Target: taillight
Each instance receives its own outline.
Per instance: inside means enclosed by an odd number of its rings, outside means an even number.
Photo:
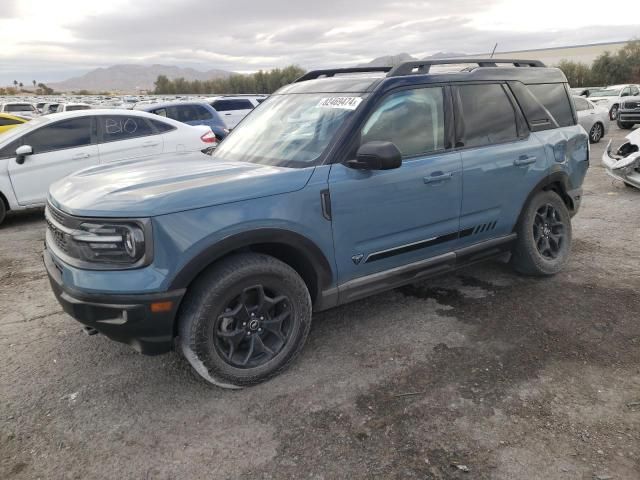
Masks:
[[[214,133],[210,130],[204,134],[200,137],[203,142],[206,143],[216,143],[219,141],[218,140]]]

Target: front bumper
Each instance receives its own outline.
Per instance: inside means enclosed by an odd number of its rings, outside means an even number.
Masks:
[[[113,340],[128,344],[141,353],[149,355],[154,355],[171,351],[173,344],[175,319],[180,302],[185,293],[184,289],[155,294],[129,295],[105,295],[81,292],[64,285],[61,274],[62,268],[46,248],[42,256],[53,292],[65,312],[81,323],[94,329]],[[152,304],[157,309],[163,311],[152,311]],[[160,302],[164,304],[162,309],[157,307]]]
[[[627,158],[618,159],[614,158],[610,155],[611,147],[611,140],[603,155],[602,159],[602,163],[605,168],[606,173],[611,177],[640,189],[640,173],[637,168],[640,168],[640,157],[636,154],[629,155]]]
[[[640,123],[640,111],[636,110],[627,111],[623,110],[619,110],[618,115],[618,120],[622,123],[634,123],[632,124]]]

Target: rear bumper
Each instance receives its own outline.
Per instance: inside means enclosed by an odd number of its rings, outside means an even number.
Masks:
[[[59,267],[49,251],[45,250],[43,254],[44,262],[53,292],[65,312],[84,325],[91,327],[113,340],[127,344],[143,354],[154,355],[170,351],[173,346],[174,323],[180,302],[185,293],[183,289],[155,294],[133,295],[105,295],[81,292],[64,285]],[[166,311],[153,312],[151,306],[160,302],[172,302]]]

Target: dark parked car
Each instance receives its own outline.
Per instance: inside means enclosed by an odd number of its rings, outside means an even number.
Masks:
[[[213,107],[205,102],[189,101],[190,102],[179,101],[175,102],[158,103],[136,106],[135,109],[152,113],[191,125],[204,125],[209,126],[220,142],[228,135],[229,131],[221,117]]]

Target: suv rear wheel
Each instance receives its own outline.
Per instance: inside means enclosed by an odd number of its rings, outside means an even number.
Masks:
[[[260,383],[282,372],[301,351],[310,330],[312,315],[311,299],[305,283],[293,269],[281,261],[263,254],[248,253],[229,256],[216,264],[190,287],[179,317],[179,341],[182,352],[193,367],[204,379],[216,385],[227,388],[237,388]]]
[[[568,259],[571,247],[572,230],[569,211],[560,196],[552,191],[541,191],[534,195],[527,205],[516,228],[518,236],[512,258],[512,264],[518,272],[529,275],[546,276],[558,273],[562,268]]]

